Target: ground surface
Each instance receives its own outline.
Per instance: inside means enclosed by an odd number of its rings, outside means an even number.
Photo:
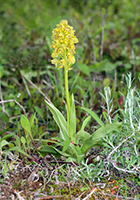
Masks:
[[[10,164],[10,168],[4,180],[2,174],[0,178],[2,180],[0,184],[0,199],[3,200],[17,199],[24,200],[24,199],[31,200],[59,199],[63,199],[70,200],[68,199],[79,200],[94,199],[107,200],[136,199],[140,199],[140,187],[135,182],[132,175],[130,175],[132,179],[128,179],[128,175],[124,174],[117,176],[117,173],[115,171],[111,173],[114,174],[114,178],[96,183],[90,182],[92,181],[87,182],[83,180],[78,181],[74,180],[71,176],[70,167],[76,167],[69,163],[69,172],[65,162],[60,161],[56,161],[49,157],[42,158],[38,158],[36,162],[28,162],[23,159],[22,161],[15,160]],[[125,184],[127,189],[126,191],[122,189]],[[120,179],[124,179],[124,182],[119,182]],[[62,172],[58,171],[62,168]],[[63,180],[59,177],[64,177]],[[61,173],[64,172],[64,174]]]

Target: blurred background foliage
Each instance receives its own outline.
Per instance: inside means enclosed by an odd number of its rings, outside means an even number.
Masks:
[[[34,112],[34,106],[38,106],[42,108],[46,107],[43,97],[38,93],[38,90],[30,85],[28,81],[24,82],[21,74],[23,74],[41,89],[59,109],[64,109],[64,101],[63,78],[62,71],[51,66],[51,39],[52,31],[55,27],[62,19],[66,19],[74,28],[79,41],[77,45],[77,54],[76,56],[77,62],[70,73],[69,79],[70,91],[74,93],[77,102],[77,106],[82,105],[91,108],[101,115],[101,108],[102,100],[99,94],[102,90],[104,86],[111,86],[113,91],[114,105],[120,106],[118,100],[120,96],[118,90],[125,93],[126,87],[124,80],[124,75],[130,71],[133,73],[133,77],[140,78],[140,56],[139,52],[140,40],[140,0],[124,0],[120,1],[116,0],[84,0],[80,1],[76,0],[21,0],[23,1],[10,0],[6,1],[0,0],[0,58],[1,90],[4,99],[16,99],[20,104],[24,106],[27,112]],[[9,104],[5,104],[7,114],[11,116],[16,116],[21,114],[21,108],[13,102]],[[77,120],[80,122],[82,114],[77,111]],[[47,118],[46,114],[46,110],[43,110],[44,118]],[[27,92],[27,86],[30,92]],[[1,111],[4,109],[1,107]]]

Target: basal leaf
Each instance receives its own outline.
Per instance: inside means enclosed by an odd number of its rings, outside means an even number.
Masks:
[[[99,124],[99,125],[104,126],[104,124],[97,115],[97,114],[90,110],[90,109],[82,107],[82,109],[89,113]]]
[[[91,118],[91,116],[88,116],[83,122],[82,126],[80,130],[84,130],[85,127],[90,120]]]
[[[21,119],[21,124],[24,129],[30,133],[31,133],[31,130],[30,123],[27,118],[26,116],[22,115],[21,116],[21,117],[20,121]]]
[[[70,143],[70,139],[68,139],[64,142],[62,151],[65,152],[67,149]]]
[[[55,155],[59,153],[50,145],[43,145],[42,147],[41,145],[38,149],[39,152],[51,154]]]
[[[83,130],[80,130],[76,135],[77,140],[78,139],[81,139],[83,141],[88,138],[92,136],[87,132]]]
[[[113,124],[108,124],[103,127],[101,127],[96,131],[92,134],[92,140],[97,140],[104,137],[104,136],[112,131],[118,131],[119,126],[120,128],[121,123],[111,123]]]
[[[122,123],[111,123],[113,124],[108,124],[103,127],[101,127],[96,131],[86,140],[84,142],[81,148],[82,152],[84,153],[91,148],[95,146],[96,146],[97,142],[99,145],[99,141],[106,135],[112,131],[116,131],[117,130],[118,132],[118,129],[121,124]]]
[[[49,103],[46,101],[45,101],[47,105],[55,120],[61,131],[60,132],[61,136],[63,140],[67,140],[69,137],[68,138],[67,127],[67,123],[65,119],[58,109],[53,105]]]

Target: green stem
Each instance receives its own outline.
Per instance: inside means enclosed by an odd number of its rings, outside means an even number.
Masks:
[[[68,125],[67,130],[68,128],[68,134],[69,136],[69,131],[70,117],[71,108],[70,103],[69,91],[68,82],[68,66],[66,65],[64,69],[65,83],[65,91],[66,95],[67,109],[67,119]],[[66,54],[65,56],[65,60],[67,61]]]
[[[65,78],[65,85],[66,99],[67,103],[68,111],[70,111],[70,101],[69,94],[68,81],[68,71],[66,67],[64,68]]]

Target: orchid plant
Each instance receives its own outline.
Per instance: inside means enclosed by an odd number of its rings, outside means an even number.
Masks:
[[[66,102],[67,118],[66,120],[59,110],[50,102],[46,101],[47,106],[52,114],[54,119],[58,126],[60,131],[58,137],[52,138],[49,140],[42,140],[43,144],[39,148],[40,153],[49,153],[57,155],[63,155],[66,159],[66,161],[73,161],[79,164],[82,162],[87,155],[88,150],[97,145],[104,136],[112,131],[118,130],[120,123],[113,123],[105,125],[96,114],[87,108],[82,108],[91,115],[85,118],[80,129],[76,134],[76,117],[74,97],[72,93],[71,97],[69,93],[68,80],[68,74],[69,70],[72,70],[72,66],[75,62],[75,56],[74,58],[75,50],[75,44],[79,42],[75,35],[75,31],[72,26],[69,26],[67,20],[62,20],[53,31],[52,40],[53,38],[52,47],[54,50],[52,54],[52,59],[51,63],[55,65],[55,67],[64,68],[65,88]],[[91,116],[98,122],[101,127],[96,131],[92,134],[90,134],[84,130],[86,125],[91,120]],[[51,142],[51,146],[47,144]]]

